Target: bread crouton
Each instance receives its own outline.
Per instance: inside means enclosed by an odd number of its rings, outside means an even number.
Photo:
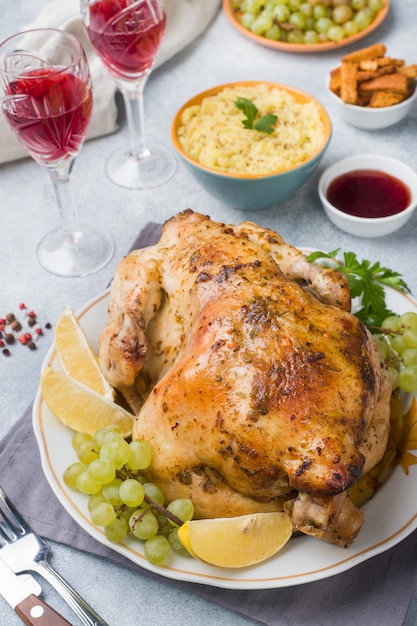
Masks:
[[[373,92],[369,102],[369,107],[376,108],[387,107],[392,106],[404,100],[403,94],[381,91],[377,91]]]
[[[341,87],[340,94],[341,98],[345,103],[350,104],[355,104],[357,100],[358,95],[357,88],[357,65],[353,63],[343,62],[341,68]]]
[[[413,65],[403,65],[405,66],[399,68],[398,71],[406,76],[410,79],[413,79],[417,77],[417,65],[415,64]]]
[[[351,63],[359,63],[364,60],[368,59],[372,59],[378,57],[383,57],[386,52],[386,47],[383,43],[378,43],[351,53],[342,57],[342,63],[346,62]]]
[[[364,92],[371,91],[383,91],[381,90],[402,94],[404,95],[408,93],[408,81],[406,75],[399,73],[395,73],[393,74],[389,74],[377,77],[368,81],[365,81],[360,84],[360,90]]]

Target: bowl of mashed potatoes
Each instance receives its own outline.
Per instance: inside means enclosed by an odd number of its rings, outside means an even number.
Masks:
[[[212,195],[225,204],[241,210],[262,210],[273,206],[293,195],[315,172],[330,142],[332,130],[330,119],[324,107],[312,96],[296,88],[278,83],[258,81],[246,81],[225,84],[211,88],[191,98],[176,112],[171,127],[171,138],[175,149],[193,177]]]

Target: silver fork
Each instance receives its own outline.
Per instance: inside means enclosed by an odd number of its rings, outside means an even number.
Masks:
[[[50,548],[46,541],[34,532],[22,517],[9,499],[0,485],[0,556],[16,574],[29,571],[36,572],[45,578],[65,600],[77,615],[83,624],[87,626],[109,626],[87,603],[52,567],[47,560]]]

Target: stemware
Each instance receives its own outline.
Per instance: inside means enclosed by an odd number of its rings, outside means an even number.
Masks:
[[[88,65],[82,45],[76,37],[62,30],[49,28],[28,30],[12,36],[0,44],[0,82],[4,94],[1,100],[1,108],[10,127],[27,151],[49,174],[52,181],[61,218],[61,225],[44,236],[37,248],[38,260],[45,269],[56,275],[72,277],[89,275],[107,264],[114,252],[114,243],[108,234],[86,228],[80,229],[70,187],[70,174],[85,137],[92,110],[92,84]]]
[[[90,42],[114,79],[124,99],[129,133],[129,147],[118,151],[109,157],[106,164],[106,172],[111,181],[123,187],[133,189],[144,189],[156,187],[164,183],[175,173],[176,161],[169,151],[157,146],[148,147],[145,141],[143,89],[152,69],[165,31],[166,19],[163,0],[81,0],[81,8],[83,20]]]

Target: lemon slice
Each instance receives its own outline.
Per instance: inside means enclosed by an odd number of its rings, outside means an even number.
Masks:
[[[229,568],[243,568],[264,561],[276,553],[285,545],[292,535],[292,524],[288,515],[278,512],[269,512],[246,515],[238,517],[195,520],[185,522],[178,530],[178,536],[181,542],[191,555],[206,563],[220,567]]]
[[[97,393],[112,399],[114,398],[114,390],[104,377],[99,367],[97,358],[89,343],[85,333],[81,327],[72,310],[71,307],[67,307],[58,319],[55,330],[55,344],[59,360],[65,373],[93,390]]]
[[[96,431],[110,425],[116,426],[125,438],[131,435],[134,416],[120,406],[60,371],[56,371],[49,367],[43,372],[40,383],[43,399],[53,414],[64,424],[75,431],[85,432],[94,435]]]

